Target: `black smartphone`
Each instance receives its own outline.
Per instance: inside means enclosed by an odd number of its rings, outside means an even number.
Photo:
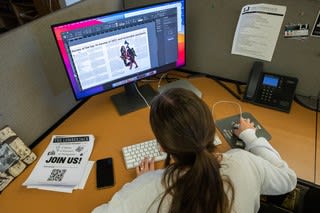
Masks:
[[[96,184],[97,188],[104,188],[114,186],[115,183],[114,176],[113,162],[112,158],[105,158],[96,161]]]

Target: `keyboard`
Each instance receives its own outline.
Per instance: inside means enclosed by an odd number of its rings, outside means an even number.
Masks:
[[[151,158],[154,157],[155,161],[155,162],[160,161],[166,159],[167,154],[165,152],[161,152],[160,148],[156,140],[157,139],[154,139],[150,140],[135,144],[127,146],[122,148],[122,151],[125,163],[127,169],[129,169],[137,167],[144,158],[147,157]],[[217,136],[215,136],[214,142],[215,146],[221,144],[221,139]]]
[[[222,144],[221,139],[220,140],[219,136],[215,135],[214,142],[213,141],[214,145],[218,145]]]
[[[155,162],[160,161],[165,159],[167,155],[165,152],[161,152],[158,144],[155,138],[154,139],[128,146],[122,148],[122,152],[124,157],[125,165],[126,163],[126,168],[129,169],[137,167],[144,158],[147,157],[151,158],[154,157],[155,161]]]

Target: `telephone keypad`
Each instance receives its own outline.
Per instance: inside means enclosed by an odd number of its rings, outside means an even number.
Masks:
[[[273,94],[273,90],[275,90],[271,87],[263,86],[261,92],[261,101],[270,102]]]

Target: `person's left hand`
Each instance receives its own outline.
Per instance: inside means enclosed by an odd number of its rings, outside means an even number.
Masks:
[[[154,169],[154,157],[150,159],[147,157],[145,157],[144,160],[141,161],[140,165],[136,167],[136,172],[137,176],[139,176],[145,173],[150,171],[154,171],[155,167]]]

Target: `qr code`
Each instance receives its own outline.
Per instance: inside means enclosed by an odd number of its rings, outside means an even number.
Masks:
[[[66,169],[53,169],[51,172],[50,177],[46,180],[51,181],[58,181],[58,182],[62,181],[63,178],[65,173],[66,173]]]

